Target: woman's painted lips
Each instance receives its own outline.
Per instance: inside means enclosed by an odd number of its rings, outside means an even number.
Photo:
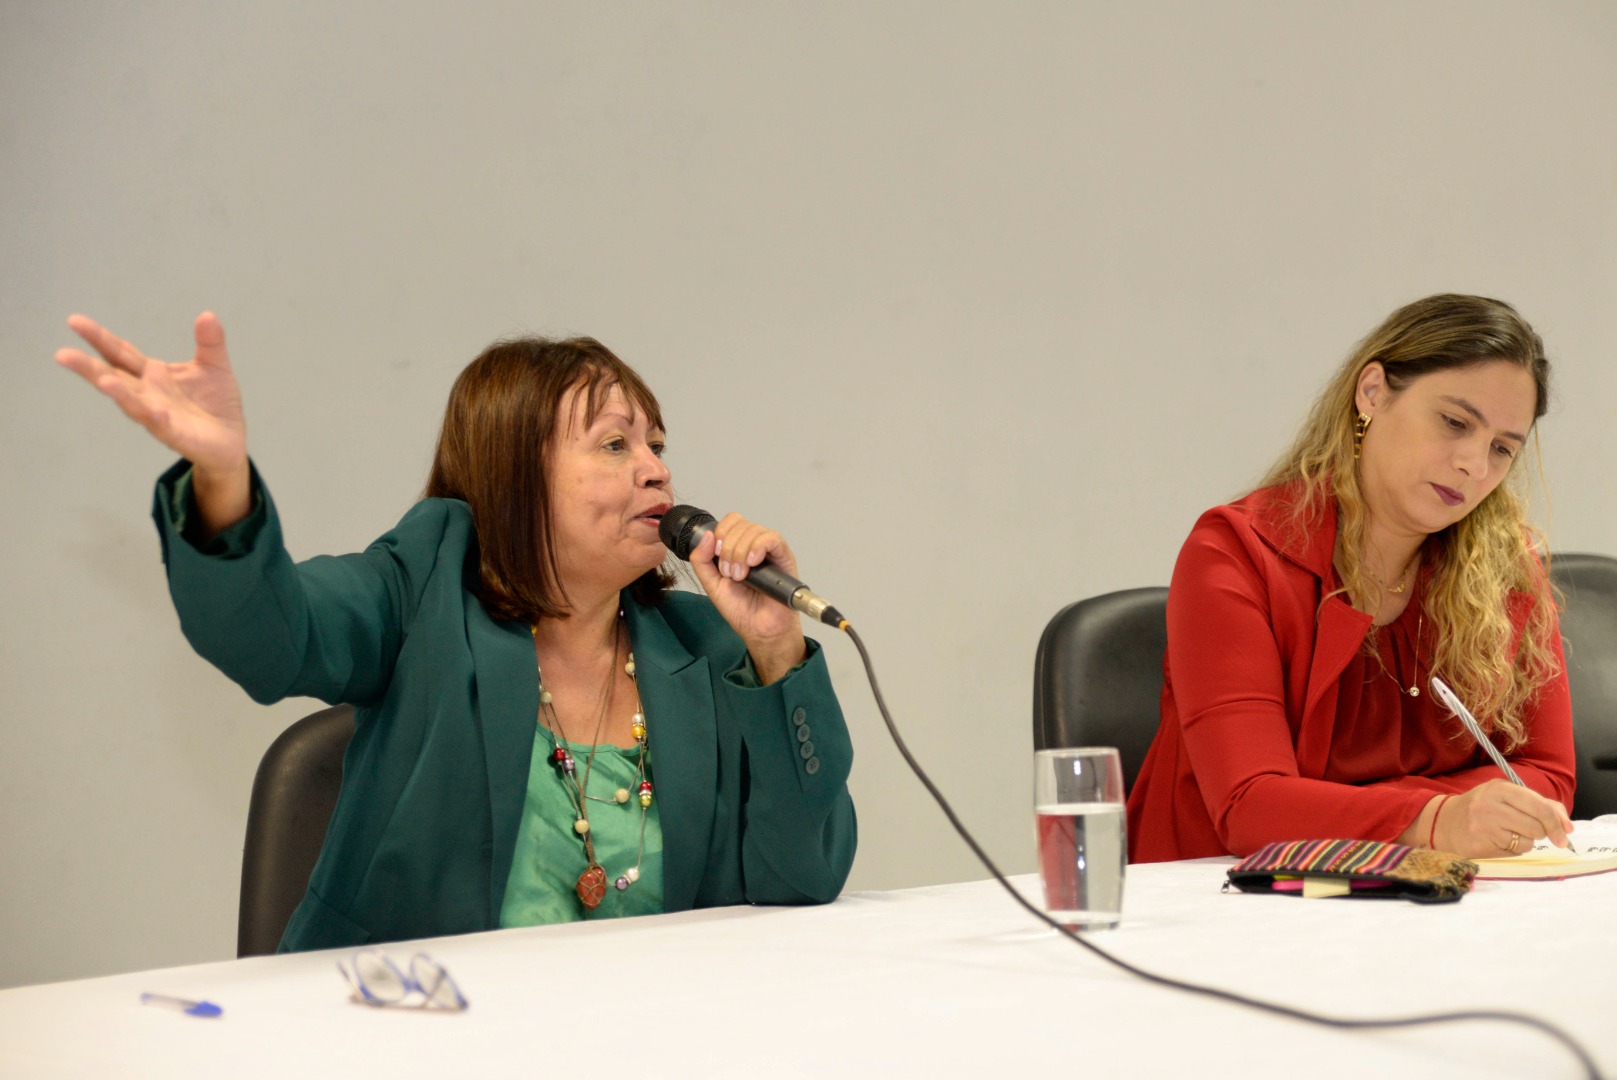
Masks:
[[[1463,495],[1453,489],[1434,483],[1432,486],[1441,499],[1449,506],[1457,506],[1462,504],[1465,500]]]

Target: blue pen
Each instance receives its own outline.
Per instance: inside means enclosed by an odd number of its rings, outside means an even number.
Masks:
[[[189,1015],[208,1018],[215,1018],[221,1016],[223,1011],[221,1007],[208,1001],[199,1001],[146,992],[141,994],[141,1003],[146,1004],[156,1004],[178,1009]]]
[[[1471,735],[1511,782],[1519,786],[1527,787],[1518,774],[1482,730],[1475,718],[1444,681],[1434,674],[1429,683],[1437,696],[1461,721]],[[1568,837],[1566,851],[1576,854],[1576,850]]]

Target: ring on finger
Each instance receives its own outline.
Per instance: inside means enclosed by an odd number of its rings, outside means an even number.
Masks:
[[[1519,833],[1513,831],[1511,834],[1511,839],[1509,844],[1507,850],[1513,855],[1518,853],[1518,845],[1521,839]]]

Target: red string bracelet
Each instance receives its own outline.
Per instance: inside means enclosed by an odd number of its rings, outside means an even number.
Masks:
[[[1439,816],[1444,805],[1448,799],[1452,797],[1452,793],[1441,796],[1434,811],[1429,832],[1427,848],[1435,849],[1435,833]]]

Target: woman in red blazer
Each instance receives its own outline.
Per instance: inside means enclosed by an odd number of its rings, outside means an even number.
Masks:
[[[1570,705],[1554,600],[1536,542],[1509,479],[1546,407],[1548,365],[1539,336],[1508,304],[1479,297],[1442,294],[1402,307],[1360,344],[1318,400],[1296,441],[1251,495],[1203,514],[1182,549],[1170,584],[1162,721],[1129,800],[1130,857],[1137,862],[1249,853],[1271,841],[1310,838],[1362,838],[1425,845],[1477,858],[1521,852],[1541,837],[1565,844],[1575,774]],[[1511,785],[1428,689],[1435,672],[1465,701],[1528,786]]]

